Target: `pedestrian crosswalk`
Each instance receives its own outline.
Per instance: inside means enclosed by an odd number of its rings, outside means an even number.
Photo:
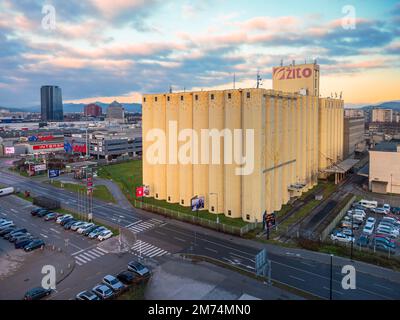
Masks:
[[[133,232],[134,233],[138,233],[146,231],[162,224],[163,224],[163,221],[155,219],[149,219],[149,220],[142,221],[144,220],[139,220],[127,226],[127,228]]]
[[[150,258],[163,256],[165,255],[169,255],[170,253],[169,252],[154,245],[145,242],[140,240],[137,240],[134,245],[131,249],[135,255],[140,256],[145,256]]]
[[[78,266],[82,266],[82,265],[94,260],[102,257],[103,256],[109,252],[99,247],[97,247],[92,249],[84,251],[80,251],[74,254],[73,254],[75,261],[75,262]]]

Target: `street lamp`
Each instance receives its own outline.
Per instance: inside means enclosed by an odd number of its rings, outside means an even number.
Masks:
[[[351,237],[352,237],[351,241],[351,245],[350,260],[353,261],[353,248],[354,232],[354,224],[353,226],[354,220],[354,212],[352,212],[351,219],[351,230],[352,228]]]

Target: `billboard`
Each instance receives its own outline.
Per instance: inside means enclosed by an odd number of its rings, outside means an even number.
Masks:
[[[64,143],[55,143],[53,144],[34,145],[33,147],[33,150],[39,150],[56,149],[63,149],[64,147]]]
[[[35,165],[33,166],[34,172],[43,171],[47,169],[46,164],[41,164],[39,165]]]
[[[191,210],[193,211],[197,211],[203,209],[204,209],[204,205],[205,201],[204,200],[204,196],[199,196],[191,199]]]
[[[15,154],[15,147],[5,147],[5,154],[9,155],[11,154]]]
[[[51,178],[49,179],[54,178],[60,176],[60,170],[58,169],[49,169],[48,172],[48,178]]]
[[[285,92],[292,93],[298,93],[302,90],[307,90],[307,94],[310,95],[319,96],[319,65],[315,64],[304,64],[300,65],[294,65],[274,67],[272,75],[273,85],[273,89]]]

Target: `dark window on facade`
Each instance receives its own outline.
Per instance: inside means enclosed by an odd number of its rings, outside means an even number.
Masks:
[[[146,97],[145,98],[144,96],[143,101],[146,102]]]
[[[247,98],[250,98],[250,92],[247,92]]]
[[[214,94],[211,94],[211,100],[214,100]]]
[[[183,95],[182,97],[181,95],[181,101],[185,100],[184,99]]]
[[[167,100],[168,101],[170,101],[170,97],[168,95]]]
[[[196,102],[198,99],[198,95],[196,93],[195,98]]]
[[[231,210],[228,210],[228,215],[231,216]]]
[[[184,200],[181,200],[181,204],[183,205],[184,204]]]
[[[211,207],[211,208],[212,213],[213,212],[215,211],[214,206]]]
[[[155,101],[157,102],[158,98],[159,97],[155,97]]]
[[[228,99],[231,99],[231,93],[228,93]]]
[[[168,201],[171,201],[171,197],[169,195],[168,197]]]
[[[158,193],[156,193],[156,198],[158,198]]]
[[[250,220],[250,215],[248,213],[246,216],[247,221],[248,220]]]

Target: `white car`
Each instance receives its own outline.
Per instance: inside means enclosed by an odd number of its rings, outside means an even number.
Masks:
[[[113,236],[113,234],[110,230],[106,230],[104,231],[103,231],[99,234],[97,238],[99,241],[103,241]]]
[[[397,237],[399,234],[399,230],[396,230],[387,226],[383,225],[379,225],[376,232],[378,233],[391,235],[393,237]]]
[[[374,224],[371,224],[367,223],[364,228],[363,231],[363,233],[370,235],[372,235],[374,230]]]
[[[65,214],[67,215],[63,215],[59,217],[56,219],[56,223],[60,224],[62,220],[68,218],[72,218],[72,215],[70,214]]]
[[[354,242],[354,237],[348,236],[341,233],[337,233],[335,234],[331,234],[331,240],[334,241],[344,242],[347,243]]]
[[[78,221],[76,222],[71,226],[71,230],[74,231],[75,231],[80,227],[86,224],[86,222],[82,221]]]
[[[94,226],[94,223],[88,223],[78,228],[77,231],[80,235],[81,234],[88,228]]]
[[[367,222],[367,224],[371,224],[375,225],[376,221],[377,220],[373,217],[368,217]]]
[[[386,210],[387,213],[390,213],[391,209],[391,206],[388,204],[384,204],[382,208]]]

